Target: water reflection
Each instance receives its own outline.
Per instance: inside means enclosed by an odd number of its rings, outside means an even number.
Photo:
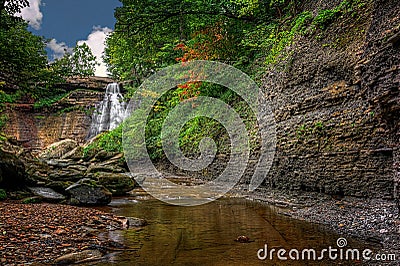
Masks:
[[[321,262],[299,261],[260,261],[257,257],[257,251],[266,244],[271,248],[299,249],[310,248],[320,250],[329,246],[336,246],[336,241],[340,236],[321,229],[319,226],[296,220],[280,215],[273,209],[263,204],[242,199],[236,199],[228,198],[215,201],[208,204],[192,207],[185,207],[169,205],[153,199],[130,201],[121,200],[113,202],[114,207],[112,211],[118,215],[137,217],[146,219],[150,224],[141,230],[130,229],[123,231],[110,232],[112,238],[134,249],[113,255],[108,262],[100,262],[95,265],[109,265],[113,263],[120,265],[336,265],[340,262],[327,261]],[[254,242],[246,243],[240,243],[233,241],[240,235],[248,236]],[[363,244],[348,239],[350,247],[362,249]],[[354,261],[348,264],[354,266]]]

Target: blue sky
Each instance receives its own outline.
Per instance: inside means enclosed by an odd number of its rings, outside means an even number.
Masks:
[[[114,10],[117,6],[121,6],[120,0],[30,0],[30,7],[22,11],[22,17],[29,22],[30,30],[37,35],[43,36],[47,39],[51,40],[48,46],[49,58],[52,59],[61,57],[65,51],[69,51],[78,43],[86,42],[92,50],[99,60],[104,49],[104,40],[106,35],[112,31],[115,23]],[[104,64],[96,69],[96,75],[106,76]]]

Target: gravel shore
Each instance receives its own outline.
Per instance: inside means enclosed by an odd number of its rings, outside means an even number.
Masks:
[[[267,189],[258,189],[257,191],[244,193],[244,196],[249,199],[267,203],[267,204],[279,207],[279,213],[298,219],[314,223],[321,224],[334,231],[344,236],[350,236],[373,244],[377,249],[377,254],[396,254],[396,261],[388,261],[384,262],[380,261],[369,262],[365,265],[400,265],[400,217],[398,208],[396,202],[379,199],[363,199],[351,197],[335,197],[328,195],[318,193],[304,192],[285,192]]]
[[[100,233],[110,230],[122,229],[121,218],[94,209],[55,204],[22,204],[14,202],[0,202],[0,265],[22,265],[26,264],[37,265],[45,265],[54,263],[55,259],[67,254],[75,253],[90,250],[94,250],[106,253],[110,249],[124,248],[121,244],[105,239],[99,237]]]

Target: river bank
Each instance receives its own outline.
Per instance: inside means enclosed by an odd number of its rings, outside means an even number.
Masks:
[[[154,200],[140,189],[136,189],[136,194],[127,198],[115,199],[111,205],[112,209],[98,209],[46,203],[34,204],[22,204],[16,201],[0,202],[0,265],[18,265],[22,264],[39,265],[51,265],[61,256],[77,253],[94,252],[94,256],[88,259],[97,259],[116,250],[124,252],[125,256],[134,256],[129,253],[130,236],[133,244],[139,242],[146,247],[146,241],[162,243],[162,235],[152,240],[154,232],[168,232],[165,241],[171,241],[172,232],[167,225],[179,221],[177,232],[197,221],[201,221],[205,212],[209,213],[214,203],[207,204],[203,209],[170,206]],[[246,256],[252,255],[267,240],[273,242],[272,231],[282,241],[279,245],[291,245],[301,243],[306,247],[313,244],[315,238],[320,239],[317,245],[333,244],[338,237],[344,237],[349,240],[349,248],[361,248],[360,243],[365,242],[379,254],[396,254],[397,261],[385,262],[385,265],[398,265],[400,236],[400,220],[395,203],[381,200],[365,200],[348,197],[336,198],[327,195],[314,193],[286,193],[270,190],[260,190],[250,193],[232,192],[230,197],[217,202],[218,207],[214,206],[217,216],[227,224],[226,217],[219,212],[223,209],[233,214],[230,229],[224,234],[216,227],[221,221],[210,221],[206,224],[200,224],[198,235],[202,235],[202,230],[215,230],[218,241],[224,240],[226,245],[233,245],[236,235],[245,234],[255,241],[252,245],[246,247]],[[124,226],[120,215],[131,215],[141,213],[144,219],[150,217],[149,229],[144,230],[142,235],[122,230]],[[175,217],[177,208],[183,208],[179,213],[189,210],[192,216],[195,212],[199,217],[188,223],[186,215]],[[313,224],[323,224],[327,232],[333,232],[329,239],[319,234],[317,229],[311,229]],[[150,219],[159,219],[158,214],[161,209],[166,209],[170,215],[161,221]],[[289,220],[303,222],[295,235]],[[271,207],[280,218],[272,218],[263,212]],[[124,201],[130,204],[125,213],[117,213]],[[244,203],[237,204],[238,198],[244,197],[250,200],[248,204]],[[250,204],[255,201],[263,203],[263,209]],[[115,241],[114,234],[125,236],[122,241]],[[265,229],[265,217],[270,223],[270,229]],[[137,249],[131,252],[146,252],[146,248]],[[281,230],[290,232],[290,238],[285,234]],[[178,245],[182,241],[186,242],[177,237]],[[350,239],[362,241],[358,244]],[[166,252],[166,246],[161,247]],[[259,218],[259,222],[252,224]],[[281,235],[286,236],[283,241]],[[201,239],[195,239],[201,243]]]
[[[400,258],[400,216],[398,207],[395,201],[391,201],[380,199],[367,199],[351,197],[335,196],[311,192],[286,192],[263,188],[253,192],[234,191],[233,196],[241,196],[251,200],[262,202],[279,208],[278,213],[292,218],[323,225],[329,230],[332,230],[340,235],[353,237],[373,244],[380,254],[396,254],[397,261],[391,262],[385,262],[385,265],[398,265]]]
[[[124,228],[123,218],[108,213],[89,208],[71,206],[67,205],[42,203],[40,204],[23,204],[16,201],[8,201],[0,203],[0,265],[51,265],[55,262],[60,261],[60,256],[76,253],[80,253],[81,258],[76,258],[72,256],[63,258],[71,261],[88,260],[100,257],[111,250],[126,248],[119,243],[100,237],[100,233]]]

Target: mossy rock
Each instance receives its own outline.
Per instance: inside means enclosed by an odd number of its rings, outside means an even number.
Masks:
[[[95,173],[95,175],[98,179],[98,183],[102,185],[111,191],[114,196],[120,196],[124,195],[135,187],[135,183],[133,179],[128,175],[130,174],[120,173],[115,173],[97,172],[99,173]]]
[[[63,159],[79,160],[83,158],[84,154],[84,150],[82,146],[79,146],[77,147],[63,155],[62,158]]]
[[[24,204],[30,204],[41,203],[43,200],[43,198],[36,196],[32,197],[30,197],[22,199],[21,203],[22,202]]]
[[[67,188],[73,184],[73,182],[67,181],[54,181],[47,184],[46,183],[46,187],[50,188],[59,193],[63,194],[67,193],[65,192],[66,188]]]
[[[39,154],[39,157],[43,159],[55,159],[60,158],[78,146],[77,142],[75,140],[67,139],[66,139],[61,141],[54,143],[47,147],[44,151]]]
[[[85,178],[72,185],[66,189],[66,192],[70,194],[70,204],[75,205],[85,205],[87,206],[92,205],[106,205],[111,202],[112,197],[112,193],[108,189],[103,186],[96,183],[96,181],[86,178]]]
[[[100,151],[95,155],[94,159],[100,161],[102,161],[110,159],[119,153],[114,152],[110,152],[103,150],[102,150]]]

